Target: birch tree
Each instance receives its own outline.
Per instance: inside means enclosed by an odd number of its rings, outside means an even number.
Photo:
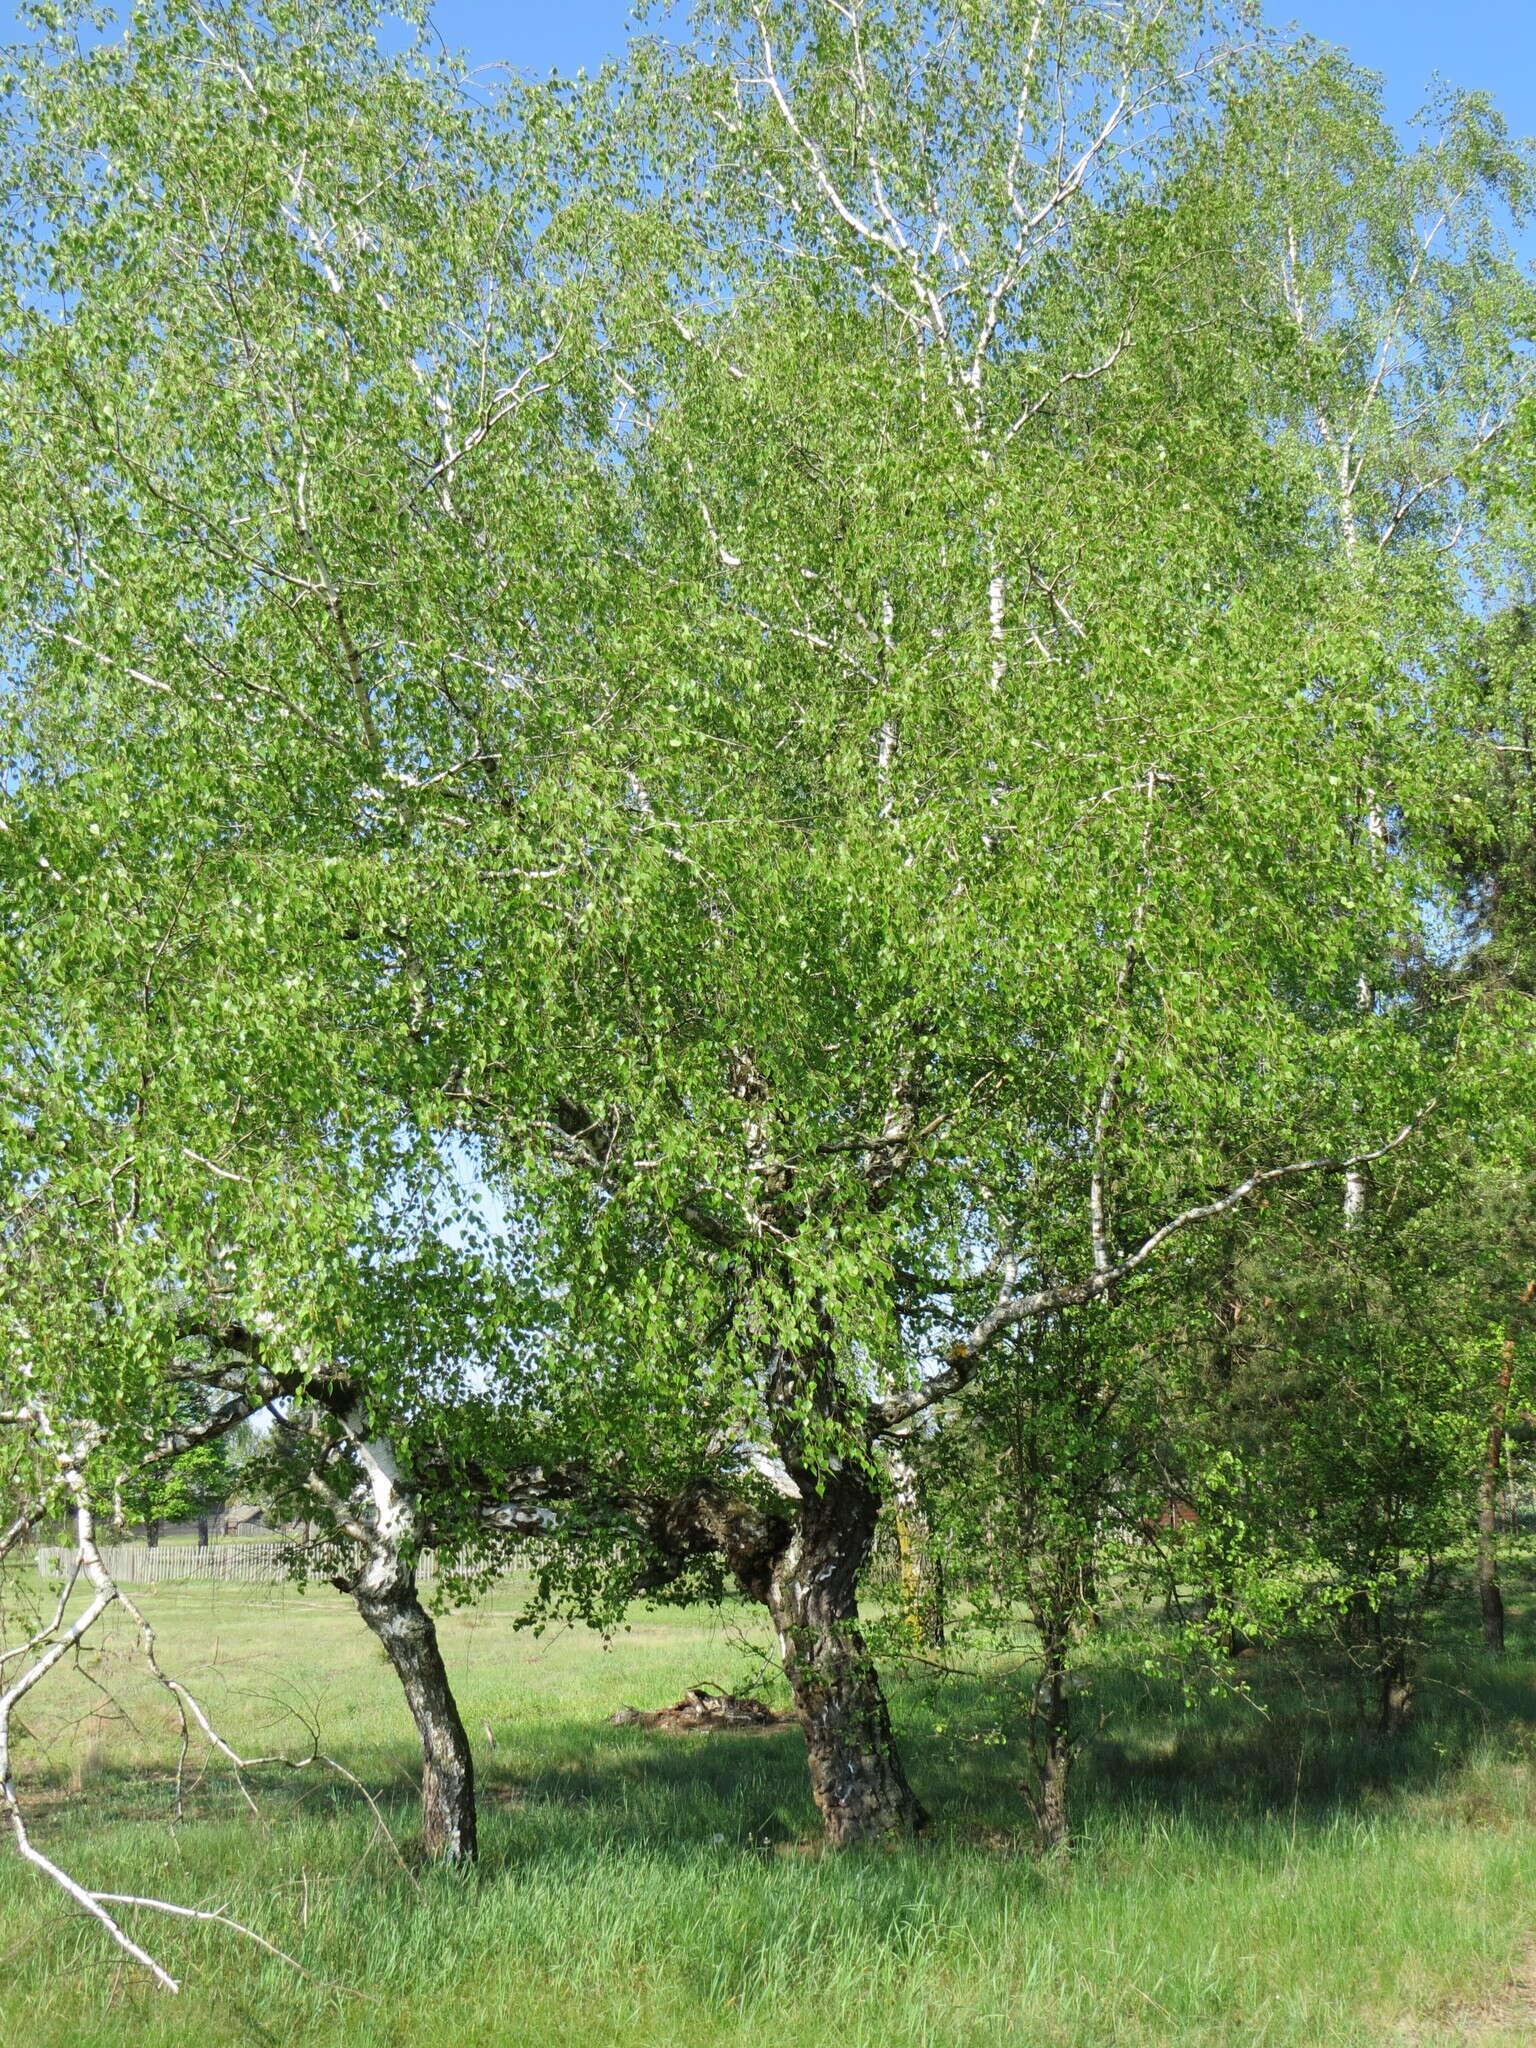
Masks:
[[[572,1051],[552,1152],[596,1294],[605,1223],[643,1207],[670,1228],[679,1255],[623,1313],[716,1331],[744,1442],[768,1452],[786,1533],[766,1585],[831,1839],[851,1842],[920,1823],[857,1620],[856,1583],[879,1507],[878,1438],[966,1388],[1008,1331],[1123,1289],[1188,1229],[1306,1171],[1360,1172],[1404,1138],[1432,1095],[1424,1051],[1391,1003],[1359,1004],[1361,971],[1385,992],[1435,882],[1406,832],[1388,860],[1361,825],[1363,732],[1379,803],[1408,816],[1430,784],[1420,660],[1455,607],[1443,580],[1415,629],[1396,582],[1360,586],[1323,519],[1310,443],[1272,431],[1266,323],[1245,318],[1266,287],[1244,267],[1237,219],[1252,197],[1245,72],[1202,15],[1050,16],[1046,98],[1008,11],[931,22],[893,7],[710,15],[711,63],[683,75],[722,137],[711,179],[748,183],[773,272],[713,318],[700,317],[635,461],[646,659],[667,681],[654,743],[632,725],[633,854],[608,904],[572,903],[563,972]],[[506,1106],[489,1063],[465,1075],[471,1112],[493,1125]],[[1124,290],[1107,335],[1080,278]]]
[[[9,74],[3,182],[13,235],[5,283],[6,657],[17,685],[5,702],[11,892],[5,1053],[19,1206],[7,1277],[21,1373],[37,1345],[65,1374],[48,1392],[58,1426],[94,1431],[126,1415],[127,1440],[99,1447],[96,1466],[156,1438],[170,1383],[191,1377],[249,1408],[311,1389],[327,1426],[311,1474],[364,1561],[349,1589],[391,1653],[423,1737],[426,1843],[452,1860],[474,1854],[469,1756],[414,1581],[423,1533],[398,1447],[399,1403],[430,1374],[415,1343],[431,1288],[356,1287],[402,1179],[424,1200],[438,1170],[408,1127],[423,1069],[440,1091],[448,1063],[431,1057],[431,966],[413,950],[393,880],[412,849],[406,894],[434,889],[433,811],[468,777],[483,800],[476,858],[530,863],[517,822],[493,855],[496,817],[517,819],[510,756],[479,731],[480,699],[518,728],[528,689],[513,644],[533,625],[522,581],[571,507],[523,489],[509,443],[539,414],[578,451],[588,414],[580,388],[553,399],[547,370],[569,350],[560,256],[530,277],[527,244],[578,157],[558,94],[543,103],[549,133],[510,163],[495,119],[478,121],[424,46],[393,60],[376,48],[370,9],[139,9],[121,40],[78,38],[60,15]],[[426,1351],[461,1368],[474,1349],[476,1275],[454,1341]],[[473,615],[489,603],[512,623],[497,650],[477,636]],[[475,468],[512,509],[472,515]],[[446,648],[411,621],[458,619]]]
[[[5,447],[20,510],[5,545],[26,721],[16,760],[158,824],[191,900],[249,903],[249,929],[312,918],[315,1058],[254,945],[230,1001],[272,1025],[276,1089],[346,1156],[354,1128],[462,1129],[523,1212],[582,1358],[630,1360],[635,1441],[657,1404],[695,1417],[693,1515],[667,1524],[681,1555],[714,1545],[775,1623],[829,1840],[852,1845],[920,1825],[856,1602],[884,1485],[880,1440],[966,1390],[1015,1330],[1140,1284],[1207,1223],[1304,1176],[1359,1174],[1409,1141],[1435,1093],[1438,1050],[1392,998],[1438,885],[1425,814],[1442,649],[1459,615],[1458,553],[1386,546],[1366,574],[1301,407],[1279,191],[1307,248],[1328,241],[1334,186],[1276,170],[1275,109],[1316,88],[1317,63],[1207,5],[762,5],[701,9],[686,50],[645,43],[626,77],[477,114],[425,50],[383,59],[367,9],[144,9],[127,44],[44,50],[13,101],[6,178],[21,241],[9,288]],[[1505,337],[1458,354],[1460,327],[1419,320],[1411,375],[1454,394],[1436,414],[1435,477],[1471,463],[1483,362],[1514,357],[1512,313],[1485,295],[1475,317]],[[1327,354],[1326,407],[1376,418],[1390,381],[1351,344]],[[1383,149],[1368,87],[1337,79],[1336,166]],[[1394,306],[1401,252],[1386,234],[1331,289]],[[1488,235],[1473,221],[1458,276],[1486,269]],[[506,1379],[522,1372],[527,1327],[507,1328]]]

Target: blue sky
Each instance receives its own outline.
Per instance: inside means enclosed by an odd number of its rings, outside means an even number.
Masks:
[[[1357,60],[1385,75],[1393,114],[1404,120],[1421,101],[1425,86],[1436,73],[1453,85],[1491,90],[1518,134],[1536,134],[1536,4],[1531,0],[1373,0],[1300,0],[1288,6],[1270,1],[1269,17],[1348,48]],[[524,0],[439,0],[433,12],[444,40],[482,62],[504,60],[529,69],[573,72],[623,48],[628,10],[625,0],[549,0],[543,5]]]
[[[1310,0],[1269,0],[1270,19],[1291,22],[1322,39],[1343,45],[1361,62],[1385,75],[1392,112],[1401,120],[1411,113],[1435,73],[1455,85],[1491,90],[1518,134],[1536,135],[1536,0]],[[439,0],[434,12],[443,39],[482,63],[505,61],[535,71],[589,68],[623,47],[628,13],[627,0]],[[11,0],[0,0],[0,37],[9,37],[15,18]]]

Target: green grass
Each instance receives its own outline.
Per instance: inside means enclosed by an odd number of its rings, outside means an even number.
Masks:
[[[443,1624],[445,1647],[483,1776],[483,1864],[468,1878],[413,1867],[412,1737],[390,1674],[350,1607],[333,1593],[174,1585],[146,1592],[169,1664],[195,1682],[242,1747],[302,1751],[304,1721],[377,1798],[412,1868],[404,1872],[355,1788],[323,1770],[255,1772],[256,1818],[218,1765],[196,1778],[181,1825],[172,1822],[173,1714],[145,1683],[119,1627],[90,1676],[60,1673],[27,1714],[26,1776],[39,1842],[91,1886],[226,1908],[341,1990],[303,1979],[228,1932],[135,1915],[135,1928],[185,1984],[179,1999],[154,1992],[43,1880],[0,1851],[0,2042],[39,2048],[188,2048],[227,2043],[429,2048],[523,2041],[544,2048],[982,2048],[1093,2048],[1172,2043],[1212,2048],[1345,2048],[1345,2044],[1528,2043],[1536,2033],[1517,1978],[1536,1920],[1536,1663],[1433,1659],[1416,1730],[1394,1746],[1357,1733],[1345,1698],[1265,1668],[1251,1673],[1268,1711],[1233,1700],[1184,1700],[1174,1682],[1142,1675],[1136,1645],[1110,1636],[1096,1647],[1080,1709],[1086,1748],[1076,1787],[1080,1850],[1067,1872],[1031,1854],[1020,1739],[997,1726],[997,1702],[957,1686],[897,1685],[895,1705],[913,1778],[936,1818],[932,1838],[916,1851],[837,1859],[818,1853],[798,1735],[673,1737],[607,1724],[615,1706],[665,1704],[688,1682],[741,1680],[761,1635],[753,1613],[642,1613],[609,1650],[581,1629],[536,1639],[511,1629],[509,1594]]]

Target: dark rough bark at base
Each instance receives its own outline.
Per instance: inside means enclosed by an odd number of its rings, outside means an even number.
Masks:
[[[1406,1650],[1399,1649],[1383,1664],[1380,1674],[1378,1730],[1383,1736],[1395,1736],[1405,1729],[1411,1717],[1414,1689],[1413,1678]]]
[[[1481,1544],[1478,1565],[1479,1593],[1483,1648],[1501,1656],[1505,1651],[1505,1612],[1500,1588],[1493,1567],[1491,1551],[1485,1565]]]
[[[1501,1372],[1495,1421],[1489,1429],[1478,1493],[1478,1528],[1476,1552],[1476,1575],[1484,1650],[1503,1655],[1505,1648],[1505,1614],[1497,1573],[1496,1534],[1497,1493],[1502,1449],[1504,1403],[1507,1397],[1510,1367],[1506,1364]]]
[[[784,1666],[806,1743],[812,1790],[830,1846],[848,1848],[912,1836],[927,1820],[904,1775],[877,1670],[857,1624],[857,1576],[870,1551],[879,1504],[873,1487],[863,1476],[845,1471],[828,1477],[819,1496],[807,1482],[788,1544],[776,1563],[768,1590],[768,1605],[779,1637]]]
[[[1478,1527],[1476,1571],[1484,1648],[1501,1655],[1505,1648],[1505,1620],[1503,1603],[1497,1577],[1496,1544],[1496,1513],[1505,1417],[1514,1360],[1514,1340],[1506,1337],[1495,1387],[1492,1419],[1488,1431],[1478,1492]]]
[[[352,1587],[362,1618],[381,1643],[401,1685],[421,1739],[423,1761],[421,1791],[423,1848],[431,1859],[449,1864],[465,1864],[476,1859],[477,1839],[474,1773],[470,1747],[446,1673],[433,1620],[421,1605],[412,1578],[403,1575],[395,1584],[379,1589]]]
[[[1036,1751],[1038,1786],[1033,1801],[1042,1848],[1054,1856],[1066,1857],[1071,1847],[1068,1792],[1072,1755],[1069,1702],[1065,1671],[1058,1661],[1049,1663],[1036,1694]]]
[[[1491,1418],[1486,1440],[1478,1493],[1478,1530],[1476,1572],[1484,1649],[1501,1656],[1505,1650],[1505,1611],[1497,1575],[1496,1536],[1498,1489],[1509,1398],[1516,1356],[1516,1338],[1512,1328],[1508,1328],[1501,1347],[1500,1368],[1494,1384]],[[1520,1308],[1528,1311],[1536,1297],[1536,1279],[1527,1284],[1520,1298]]]
[[[943,1558],[935,1554],[930,1558],[926,1595],[921,1608],[922,1637],[923,1647],[942,1651],[946,1646],[946,1595]]]

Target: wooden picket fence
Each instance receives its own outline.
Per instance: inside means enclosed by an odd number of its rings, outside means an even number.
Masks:
[[[126,1584],[197,1583],[276,1584],[290,1581],[303,1547],[292,1543],[239,1539],[202,1548],[189,1544],[121,1544],[100,1546],[103,1561],[114,1578]],[[46,1583],[58,1583],[68,1575],[76,1553],[71,1546],[40,1546],[35,1553],[38,1573]],[[350,1560],[340,1551],[329,1546],[313,1550],[307,1561],[310,1576],[324,1578],[347,1568]],[[436,1554],[425,1552],[417,1565],[418,1582],[430,1582],[438,1575]]]

